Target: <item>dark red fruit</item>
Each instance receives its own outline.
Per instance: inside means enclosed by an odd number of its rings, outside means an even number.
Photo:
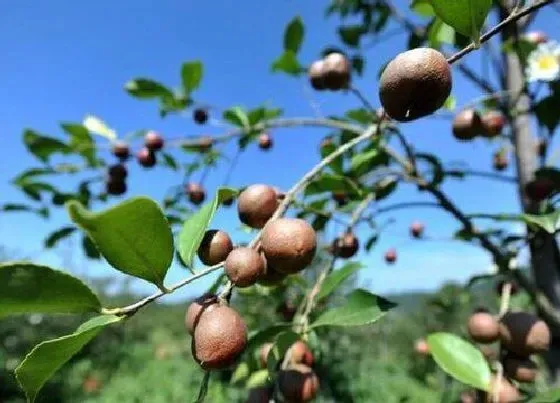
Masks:
[[[508,160],[507,155],[503,152],[496,152],[493,157],[493,168],[497,171],[502,171],[508,168]]]
[[[258,142],[259,148],[263,150],[267,150],[271,148],[273,144],[273,142],[271,136],[267,133],[263,133],[258,137]]]
[[[108,169],[108,174],[111,179],[119,179],[121,180],[126,178],[127,176],[127,169],[125,165],[121,164],[117,164],[110,166]]]
[[[532,200],[538,202],[542,201],[548,198],[553,195],[554,189],[554,183],[549,178],[541,177],[542,178],[537,178],[530,182],[525,186],[525,192],[528,197]]]
[[[489,313],[480,312],[472,315],[469,319],[467,326],[468,333],[474,341],[485,344],[488,343],[492,343],[498,340],[499,336],[499,325],[497,319]]]
[[[466,109],[459,112],[455,117],[453,121],[452,128],[452,132],[454,136],[457,140],[464,141],[472,140],[483,131],[481,118],[477,112],[473,109]]]
[[[291,363],[296,364],[303,364],[308,366],[312,366],[314,361],[313,355],[311,351],[306,343],[300,340],[298,340],[291,346],[289,351]]]
[[[227,233],[223,231],[212,229],[214,230],[208,230],[204,235],[198,250],[198,256],[202,263],[208,266],[212,266],[222,262],[225,260],[233,249],[233,245],[231,239]]]
[[[130,156],[130,150],[128,144],[127,144],[123,142],[117,142],[112,146],[112,151],[113,155],[123,161],[127,160]]]
[[[111,195],[121,195],[127,192],[127,186],[124,180],[123,179],[109,178],[106,183],[106,192]]]
[[[333,242],[332,247],[333,255],[338,257],[345,258],[351,258],[356,254],[359,249],[359,241],[357,237],[351,232],[346,232],[341,236],[337,238]]]
[[[497,111],[489,111],[482,116],[482,125],[484,130],[482,132],[483,136],[490,138],[495,137],[501,134],[504,126],[506,122],[504,115]]]
[[[340,207],[346,205],[348,202],[348,197],[345,191],[336,191],[332,193],[332,196],[338,207],[339,206]]]
[[[193,112],[193,119],[197,124],[201,124],[201,125],[206,123],[209,117],[208,112],[206,109],[202,108],[196,108]]]
[[[156,158],[155,153],[146,148],[142,148],[137,154],[137,160],[140,165],[144,167],[149,168],[155,166],[156,162]]]
[[[164,141],[162,136],[152,130],[145,135],[144,139],[145,147],[150,150],[153,151],[157,151],[162,149],[164,145]]]
[[[200,184],[194,183],[188,183],[185,188],[185,191],[188,197],[190,202],[196,205],[199,205],[204,202],[205,198],[205,192],[203,188]]]
[[[421,222],[417,221],[415,221],[411,224],[410,228],[410,232],[412,237],[416,238],[420,238],[423,234],[424,230],[424,226]]]
[[[385,257],[385,261],[390,264],[396,263],[395,262],[397,258],[397,253],[395,249],[394,248],[390,248],[392,249],[387,250],[384,257]]]
[[[272,398],[272,391],[270,387],[264,386],[259,387],[250,389],[246,403],[269,403]]]
[[[348,87],[350,80],[351,67],[349,61],[346,56],[340,53],[335,52],[327,55],[324,59],[324,71],[325,69],[324,81],[327,88],[334,91],[346,88]]]
[[[322,90],[326,89],[325,78],[325,63],[322,59],[317,61],[313,62],[310,66],[308,70],[308,76],[312,87],[316,90]]]

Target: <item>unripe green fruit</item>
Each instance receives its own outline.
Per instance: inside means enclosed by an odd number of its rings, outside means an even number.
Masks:
[[[551,333],[546,323],[534,315],[524,312],[509,312],[502,317],[499,328],[501,342],[503,347],[509,351],[521,357],[526,357],[532,354],[541,353],[548,350],[551,339]]]
[[[240,194],[238,198],[238,212],[240,221],[252,228],[258,229],[263,228],[266,223],[272,216],[278,207],[278,203],[277,194],[273,187],[262,184],[256,184],[248,187],[243,191]]]
[[[263,257],[254,248],[242,247],[233,250],[228,255],[224,266],[226,274],[230,281],[236,286],[241,288],[248,287],[256,283],[257,279],[265,273],[266,269],[266,263]]]
[[[205,233],[198,250],[198,256],[202,263],[208,266],[212,266],[224,261],[233,249],[233,245],[230,237],[226,232],[219,230],[212,229],[207,231]]]

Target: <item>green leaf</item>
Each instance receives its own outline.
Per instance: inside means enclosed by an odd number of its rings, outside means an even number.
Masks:
[[[554,389],[539,393],[539,394],[527,402],[529,403],[558,403],[560,400],[560,388],[554,388]]]
[[[325,278],[325,280],[317,296],[317,300],[323,299],[333,292],[336,288],[348,278],[360,269],[366,266],[358,262],[349,262],[339,269],[333,272]]]
[[[456,107],[457,102],[456,98],[452,95],[450,95],[446,100],[444,103],[443,107],[448,110],[451,111],[453,111]]]
[[[342,156],[337,156],[328,166],[336,173],[341,175],[344,173],[343,166],[343,160]],[[321,158],[323,159],[334,152],[338,147],[332,142],[320,147]]]
[[[553,95],[545,98],[541,100],[534,106],[535,114],[537,118],[540,125],[547,128],[550,134],[554,132],[560,122],[560,115],[558,112],[558,105],[560,101],[560,95]]]
[[[67,154],[71,153],[72,151],[68,145],[54,138],[41,135],[31,129],[25,129],[23,136],[23,140],[28,150],[40,160],[47,163],[51,155],[56,153]]]
[[[44,242],[45,248],[52,248],[61,240],[67,237],[73,233],[76,229],[75,227],[71,226],[66,226],[68,227],[63,227],[53,232],[46,238]]]
[[[276,59],[272,64],[271,69],[272,72],[283,72],[290,75],[297,76],[302,73],[303,69],[299,62],[295,53],[290,50],[286,50],[283,54]]]
[[[91,115],[86,115],[82,123],[84,127],[92,133],[106,138],[112,141],[116,140],[117,136],[116,132],[112,129],[108,127],[106,123],[99,118],[95,116]]]
[[[342,26],[338,28],[338,33],[343,43],[351,47],[358,47],[360,42],[361,36],[366,33],[362,25],[351,25],[349,26]]]
[[[249,119],[247,113],[244,108],[239,106],[235,106],[228,109],[223,112],[223,119],[227,121],[233,125],[242,128],[249,128],[250,126]]]
[[[523,214],[519,217],[528,224],[539,227],[543,229],[549,233],[555,233],[559,227],[560,215],[560,210],[557,210],[551,213],[541,215]]]
[[[431,17],[435,16],[435,13],[433,8],[430,3],[430,0],[413,0],[413,1],[410,7],[412,11],[421,16],[426,17]]]
[[[12,182],[15,185],[20,186],[25,184],[29,182],[29,180],[38,176],[48,175],[53,174],[57,174],[57,171],[49,167],[50,168],[31,168],[23,172],[13,179]]]
[[[14,261],[0,264],[0,317],[11,315],[31,313],[70,313],[99,312],[102,307],[94,292],[80,280],[66,273],[48,267],[27,262]]]
[[[306,187],[305,192],[306,196],[327,192],[344,191],[350,193],[359,193],[359,189],[355,183],[346,176],[326,173],[323,173],[320,177],[313,181]]]
[[[371,112],[364,108],[358,108],[360,109],[356,109],[348,110],[345,114],[345,116],[350,119],[365,125],[370,124],[372,123],[374,119]]]
[[[99,251],[93,242],[88,236],[84,234],[82,238],[82,246],[83,250],[88,258],[93,259],[100,259],[101,255]]]
[[[163,289],[163,281],[173,259],[174,247],[172,233],[164,214],[156,202],[146,197],[134,197],[99,213],[93,213],[85,209],[80,203],[73,201],[67,203],[66,207],[71,218],[79,227],[83,229],[96,245],[98,249],[108,262],[116,269],[127,274],[149,281]]]
[[[362,76],[364,69],[365,65],[365,61],[363,57],[359,55],[356,55],[351,58],[352,69],[353,68],[359,76]]]
[[[263,369],[252,373],[247,381],[245,386],[247,389],[259,387],[264,386],[268,381],[269,377],[269,373],[267,369]]]
[[[182,65],[181,72],[182,85],[184,90],[185,94],[189,94],[200,86],[202,80],[203,74],[203,64],[199,61],[194,61],[192,62],[187,62]]]
[[[75,152],[79,154],[87,161],[90,166],[96,166],[97,164],[95,144],[88,129],[84,126],[77,124],[65,123],[61,125],[62,129],[70,136],[70,140],[69,147]]]
[[[163,157],[163,161],[164,165],[170,168],[175,171],[178,171],[179,167],[179,166],[173,157],[173,156],[168,153],[162,152],[159,153]]]
[[[130,81],[125,84],[125,90],[131,95],[137,98],[144,99],[149,99],[167,97],[173,98],[173,94],[172,91],[163,85],[153,80],[144,78],[138,78]]]
[[[282,109],[278,108],[274,108],[268,109],[264,107],[261,107],[250,110],[247,114],[249,123],[252,127],[258,123],[276,118],[282,114]]]
[[[492,6],[492,0],[430,0],[436,14],[444,22],[452,27],[457,31],[462,34],[469,37],[478,43],[482,27]]]
[[[262,329],[255,331],[251,334],[249,336],[246,350],[249,352],[254,350],[262,345],[263,343],[268,342],[274,338],[280,333],[287,330],[292,327],[291,323],[286,323],[284,324],[278,324]]]
[[[359,176],[372,170],[386,161],[386,154],[381,152],[376,148],[368,151],[358,153],[353,156],[351,160],[350,167],[350,171]]]
[[[430,47],[438,49],[444,44],[449,44],[453,45],[455,42],[455,30],[450,26],[446,24],[440,19],[436,18],[430,26],[428,30],[428,43]]]
[[[488,391],[491,377],[491,372],[487,362],[480,350],[468,342],[453,334],[447,333],[433,333],[428,336],[427,340],[432,356],[441,369],[457,380],[480,390]]]
[[[40,390],[49,378],[61,367],[67,362],[89,342],[106,326],[120,321],[123,318],[111,315],[102,315],[94,318],[83,324],[72,334],[55,339],[43,342],[35,346],[15,370],[16,377],[27,397],[28,401],[33,402]]]
[[[303,21],[299,15],[291,20],[289,24],[286,26],[284,34],[284,50],[291,51],[296,55],[300,49],[303,40],[304,34],[304,28]]]
[[[331,309],[321,315],[311,324],[311,328],[322,326],[359,326],[374,323],[383,316],[391,309],[396,308],[396,304],[383,298],[373,294],[363,289],[357,289],[347,296],[346,302],[343,306]]]
[[[374,185],[373,189],[373,193],[375,193],[375,200],[378,201],[382,200],[386,198],[396,190],[398,183],[398,179],[389,177],[380,180]]]
[[[269,374],[273,374],[276,370],[277,363],[282,360],[288,350],[296,341],[300,340],[300,336],[296,333],[290,330],[281,333],[277,335],[273,343],[273,345],[268,355],[267,360],[267,366]]]
[[[192,262],[196,254],[205,233],[218,207],[223,201],[236,195],[238,191],[228,188],[219,188],[213,200],[206,204],[194,214],[185,221],[179,235],[179,252],[183,261],[188,267],[192,267]]]

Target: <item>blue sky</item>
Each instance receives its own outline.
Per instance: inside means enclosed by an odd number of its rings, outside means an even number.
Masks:
[[[3,96],[1,119],[4,152],[0,161],[0,203],[26,201],[10,184],[9,180],[26,168],[40,164],[25,151],[21,138],[22,128],[29,127],[50,135],[61,135],[59,121],[81,121],[86,114],[98,115],[122,135],[137,129],[155,129],[169,137],[222,133],[224,128],[193,126],[189,116],[174,116],[160,120],[155,102],[134,100],[123,91],[123,83],[137,76],[151,77],[171,86],[179,85],[179,65],[186,60],[201,59],[205,64],[205,79],[195,98],[222,107],[241,105],[253,107],[265,102],[284,108],[285,116],[313,116],[316,112],[310,104],[317,104],[323,116],[360,106],[351,94],[313,93],[304,78],[296,79],[270,73],[269,64],[281,52],[283,26],[295,15],[301,15],[306,25],[306,35],[300,60],[310,63],[325,45],[339,43],[335,35],[336,19],[323,19],[325,2],[288,0],[271,2],[248,0],[241,2],[165,1],[156,3],[150,0],[85,2],[78,3],[61,0],[38,2],[7,0],[0,7],[0,79]],[[444,213],[430,208],[410,211],[401,210],[385,217],[397,219],[370,254],[360,256],[367,265],[359,279],[372,290],[381,293],[409,290],[432,289],[446,280],[464,280],[473,274],[487,271],[490,261],[487,254],[472,246],[446,240],[459,226]],[[321,129],[292,129],[274,132],[275,148],[266,154],[252,146],[244,155],[232,177],[234,187],[263,181],[286,190],[318,160],[317,144],[328,132]],[[107,265],[82,260],[77,237],[64,243],[54,251],[43,251],[42,242],[48,232],[70,222],[62,210],[45,222],[26,214],[0,214],[0,245],[41,262],[67,268],[79,274],[106,275],[112,272]],[[402,127],[405,135],[422,151],[439,153],[444,162],[464,161],[473,169],[489,171],[496,144],[482,140],[460,145],[452,139],[449,120],[424,119]],[[450,181],[444,187],[467,212],[514,212],[519,209],[513,185],[472,179],[464,182]],[[355,78],[355,85],[377,106],[377,75],[378,69],[406,45],[407,36],[399,34],[366,51],[368,61],[364,78]],[[162,168],[144,172],[131,162],[128,196],[146,194],[161,200],[167,189],[180,181],[176,174]],[[239,241],[248,236],[238,230],[235,209],[221,211],[212,225],[227,230]],[[481,94],[454,69],[454,93],[460,105]],[[557,13],[544,12],[534,25],[545,30],[554,38],[560,38]],[[408,226],[414,218],[426,223],[428,241],[414,241],[408,238]],[[391,202],[430,200],[407,185],[401,187]],[[208,175],[205,187],[211,191],[222,183],[227,167],[223,165]],[[385,266],[381,255],[389,247],[396,247],[400,255],[394,266]],[[185,296],[196,294],[209,283],[208,279],[200,281],[180,295]],[[174,268],[167,279],[170,284],[186,274],[183,270]],[[467,63],[478,70],[485,62],[475,53]],[[57,183],[72,190],[73,179],[64,179]],[[151,286],[137,283],[136,288],[145,293]],[[359,233],[364,241],[368,235],[367,228],[360,228]],[[340,228],[332,228],[327,234],[332,237]],[[235,148],[229,147],[225,152],[231,156]]]

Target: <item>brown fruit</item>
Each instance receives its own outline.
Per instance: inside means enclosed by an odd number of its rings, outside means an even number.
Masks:
[[[345,191],[334,191],[332,194],[334,200],[339,207],[346,205],[348,202],[348,197]]]
[[[198,256],[202,263],[208,266],[212,266],[224,261],[233,249],[232,240],[226,232],[219,230],[212,229],[207,231],[204,235],[198,250]]]
[[[478,135],[482,133],[482,122],[480,117],[478,113],[473,109],[466,109],[457,113],[453,121],[452,127],[452,131],[454,136],[457,140],[463,141],[472,140]]]
[[[548,198],[553,195],[554,189],[554,182],[548,178],[544,177],[534,179],[525,186],[525,192],[528,197],[532,200],[538,202],[542,201]]]
[[[329,89],[334,91],[349,87],[351,67],[348,59],[342,53],[334,52],[325,56],[324,61],[324,72],[325,70],[324,80],[325,86]]]
[[[306,268],[312,261],[315,255],[317,243],[315,231],[307,222],[301,219],[287,218],[281,218],[268,223],[263,229],[261,239],[261,247],[268,264],[276,270],[282,273],[291,274],[296,273]]]
[[[314,361],[313,355],[311,351],[305,342],[298,340],[290,348],[290,359],[291,363],[296,364],[303,364],[308,366],[312,366]]]
[[[266,368],[267,366],[268,355],[271,350],[273,346],[273,343],[264,343],[259,350],[259,362],[262,368]]]
[[[291,403],[296,403],[307,402],[313,400],[319,391],[319,381],[316,375],[311,368],[301,364],[295,364],[288,368],[279,372],[277,377],[278,389],[285,400]]]
[[[313,62],[310,66],[308,70],[308,76],[312,87],[316,90],[320,91],[326,89],[325,78],[325,73],[326,73],[324,60],[320,60]]]
[[[212,147],[214,142],[214,139],[210,136],[202,136],[198,141],[197,147],[201,152],[205,152],[209,151]]]
[[[379,96],[382,105],[389,116],[397,121],[406,122],[431,114],[441,107],[451,92],[452,82],[450,67],[443,54],[434,49],[426,48],[418,48],[401,53],[391,60],[384,70],[380,79]]]
[[[270,266],[267,261],[266,269],[264,274],[258,278],[257,283],[266,286],[275,286],[279,284],[286,278],[287,274],[279,272]]]
[[[246,247],[241,247],[235,249],[228,255],[224,265],[225,271],[230,281],[236,286],[241,288],[248,287],[256,283],[257,279],[265,273],[266,269],[266,263],[263,257],[255,249]]]
[[[161,150],[163,148],[164,142],[163,137],[157,133],[153,131],[150,131],[145,135],[144,140],[145,146],[148,150],[155,151]]]
[[[547,34],[541,31],[531,31],[522,36],[525,40],[535,45],[541,44],[546,42],[550,39],[549,38]]]
[[[201,125],[206,123],[209,117],[208,112],[206,109],[202,108],[196,108],[193,112],[193,119],[196,123]]]
[[[526,357],[532,354],[544,352],[548,350],[551,339],[551,333],[546,323],[534,315],[524,312],[508,312],[502,318],[499,327],[500,338],[503,347],[515,354],[522,357]]]
[[[252,228],[258,229],[263,228],[268,220],[272,217],[278,206],[277,194],[273,187],[262,184],[255,184],[248,187],[239,194],[238,201],[238,212],[240,221]]]
[[[489,396],[494,396],[495,391],[499,386],[498,401],[493,403],[515,403],[521,401],[521,395],[516,387],[512,384],[506,379],[502,378],[498,386],[497,378],[493,375],[490,382]]]
[[[515,380],[519,382],[533,382],[537,375],[538,370],[537,365],[533,361],[528,358],[523,358],[509,355],[504,358],[503,363],[504,370],[506,375],[510,378]]]
[[[125,165],[121,164],[117,164],[110,166],[108,169],[108,174],[111,179],[124,180],[127,176],[127,169]]]
[[[111,195],[121,195],[127,192],[127,186],[125,181],[123,180],[125,179],[113,178],[109,178],[106,182],[106,192]]]
[[[477,403],[476,394],[476,392],[472,391],[462,391],[460,395],[460,403]]]
[[[190,202],[196,205],[199,205],[204,202],[205,198],[205,192],[203,188],[200,184],[191,182],[186,185],[185,190]]]
[[[250,389],[246,403],[269,403],[272,398],[272,391],[270,387],[264,386],[259,387]]]
[[[410,232],[412,237],[415,238],[419,238],[423,235],[424,229],[424,224],[418,221],[414,221],[411,225],[410,228]]]
[[[419,355],[426,356],[430,354],[430,350],[429,346],[425,340],[424,339],[420,339],[415,342],[414,348],[415,352],[419,354]]]
[[[483,129],[482,134],[484,137],[491,138],[495,137],[501,134],[505,123],[505,117],[498,111],[490,111],[485,113],[482,117],[482,123]]]
[[[258,144],[259,148],[263,150],[267,150],[271,148],[273,144],[273,142],[271,136],[267,133],[263,133],[259,136],[258,140]]]
[[[467,329],[470,336],[476,342],[485,344],[492,343],[498,340],[499,336],[499,323],[493,315],[483,312],[473,313],[469,319],[467,326]]]
[[[393,247],[385,252],[385,261],[390,264],[396,263],[395,262],[397,258],[397,253],[395,249]]]
[[[195,299],[188,307],[185,317],[185,326],[188,332],[192,335],[197,324],[202,314],[207,312],[211,310],[217,306],[218,300],[216,295],[210,294],[207,293]]]
[[[112,151],[113,155],[123,161],[127,160],[130,156],[130,150],[128,144],[123,142],[117,142],[112,146]]]
[[[193,356],[202,368],[206,370],[219,369],[223,369],[232,365],[244,351],[247,343],[247,330],[245,322],[235,310],[228,306],[218,304],[212,309],[208,310],[201,315],[195,327],[191,347]]]
[[[508,168],[508,160],[507,155],[503,152],[496,152],[493,156],[493,168],[497,171],[502,171]]]
[[[333,242],[332,247],[333,255],[338,257],[345,258],[351,258],[356,254],[359,249],[359,241],[357,237],[351,232],[346,232],[341,236],[337,238]]]
[[[92,375],[87,375],[82,384],[82,389],[84,393],[89,394],[97,392],[101,389],[102,385],[102,382],[96,377]]]
[[[136,157],[139,164],[144,167],[149,168],[155,166],[156,162],[156,157],[154,153],[150,150],[146,148],[142,148],[137,154]]]

